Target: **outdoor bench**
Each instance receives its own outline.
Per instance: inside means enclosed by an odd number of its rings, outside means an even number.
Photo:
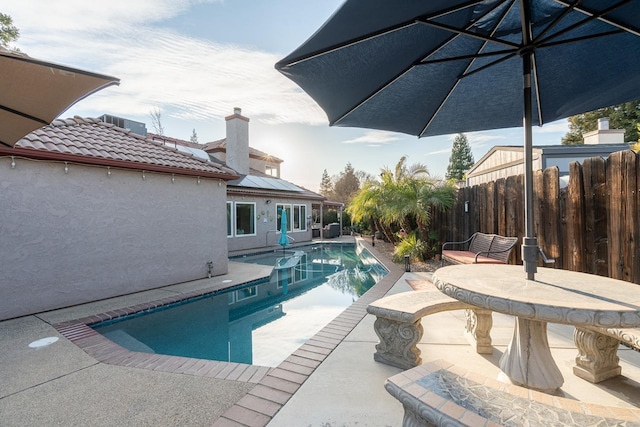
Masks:
[[[408,369],[421,364],[420,350],[417,346],[423,335],[422,317],[436,313],[451,310],[465,309],[466,321],[466,337],[475,348],[477,353],[492,354],[490,331],[492,326],[492,314],[490,310],[478,308],[454,299],[442,293],[435,288],[429,290],[409,291],[387,296],[371,303],[367,308],[367,312],[376,316],[374,328],[380,340],[376,347],[373,360],[404,369]]]
[[[578,354],[575,360],[577,365],[572,369],[575,375],[593,383],[597,383],[621,374],[617,352],[620,343],[636,351],[640,351],[640,329],[636,328],[623,329],[619,328],[585,327],[576,327],[574,335],[574,341],[578,350]]]
[[[471,264],[480,263],[507,264],[511,253],[517,241],[517,237],[506,237],[494,234],[488,234],[477,232],[465,241],[457,242],[445,242],[442,246],[442,259],[455,264]],[[447,249],[459,247],[464,249]]]
[[[402,403],[404,410],[403,426],[507,426],[541,425],[583,426],[640,425],[640,409],[631,409],[603,406],[551,395],[488,378],[444,360],[440,359],[397,374],[387,379],[385,389],[394,397]]]

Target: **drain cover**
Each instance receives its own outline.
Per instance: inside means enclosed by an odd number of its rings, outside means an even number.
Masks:
[[[58,341],[59,337],[47,337],[31,342],[29,345],[30,348],[37,348],[47,346]]]

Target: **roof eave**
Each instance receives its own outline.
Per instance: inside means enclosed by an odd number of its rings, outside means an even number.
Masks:
[[[222,172],[213,172],[191,169],[174,167],[144,163],[138,163],[129,161],[92,157],[38,150],[34,149],[17,147],[11,148],[0,146],[0,155],[4,155],[28,158],[38,160],[63,161],[97,166],[114,167],[125,169],[141,170],[180,175],[195,176],[220,179],[227,181],[238,179],[239,175]]]

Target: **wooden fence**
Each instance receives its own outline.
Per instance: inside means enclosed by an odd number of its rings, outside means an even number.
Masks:
[[[576,162],[571,163],[568,186],[561,188],[558,169],[554,167],[534,172],[534,225],[539,244],[547,256],[555,259],[555,263],[545,265],[550,267],[597,274],[640,284],[640,260],[638,256],[640,244],[640,156],[631,151],[612,153],[606,160],[598,157],[585,160],[582,165]],[[519,175],[472,187],[463,188],[458,191],[454,206],[446,212],[433,214],[432,228],[440,231],[440,242],[464,240],[476,231],[519,237],[520,243],[524,234],[524,194],[523,176]],[[519,243],[512,255],[511,263],[521,264],[520,247]],[[540,259],[539,266],[545,266]]]

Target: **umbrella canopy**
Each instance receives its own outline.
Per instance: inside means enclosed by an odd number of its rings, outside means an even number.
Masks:
[[[63,112],[80,100],[101,89],[114,84],[119,84],[119,79],[34,59],[18,52],[8,51],[0,46],[0,143],[11,147],[28,133],[50,123]]]
[[[281,234],[279,239],[278,242],[283,248],[283,253],[284,251],[285,246],[289,245],[289,239],[287,235],[287,225],[288,223],[286,210],[282,208],[281,213]]]
[[[420,137],[510,127],[524,126],[526,225],[522,257],[530,279],[536,271],[538,248],[533,232],[532,208],[531,127],[599,108],[640,98],[640,20],[640,0],[601,1],[597,0],[430,0],[348,0],[309,40],[275,66],[278,70],[295,82],[325,110],[331,125],[361,127],[402,132]]]

